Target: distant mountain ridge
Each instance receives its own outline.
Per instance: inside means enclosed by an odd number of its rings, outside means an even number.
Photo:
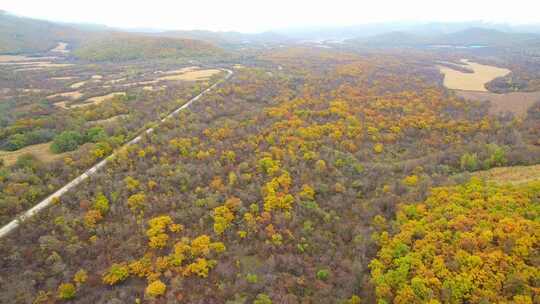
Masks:
[[[361,46],[382,47],[405,47],[438,46],[476,46],[499,47],[514,47],[522,45],[540,45],[540,34],[530,33],[520,33],[506,32],[493,29],[479,28],[468,28],[457,32],[433,35],[424,35],[406,32],[393,32],[362,38],[351,39],[347,42]]]

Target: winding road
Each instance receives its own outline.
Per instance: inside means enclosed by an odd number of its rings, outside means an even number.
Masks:
[[[110,160],[116,156],[116,152],[113,153],[87,170],[79,176],[68,183],[24,213],[4,226],[0,230],[0,238],[4,237],[14,230],[19,227],[21,223],[30,218],[51,204],[55,198],[58,198],[91,176],[97,171],[106,165]],[[221,69],[227,73],[226,77],[209,87],[180,107],[168,115],[159,122],[162,123],[172,118],[180,112],[184,110],[203,96],[211,91],[220,84],[229,79],[234,73],[232,70],[226,69]],[[122,148],[138,143],[145,134],[149,134],[155,131],[155,128],[148,128],[139,135],[122,146]]]

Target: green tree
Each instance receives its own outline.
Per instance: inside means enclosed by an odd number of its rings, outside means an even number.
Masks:
[[[55,137],[51,146],[51,150],[55,153],[59,153],[76,150],[84,141],[83,136],[79,132],[75,131],[65,131]]]

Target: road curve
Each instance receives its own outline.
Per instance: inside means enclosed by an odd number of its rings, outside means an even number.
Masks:
[[[58,198],[70,190],[78,185],[108,163],[116,155],[115,151],[113,153],[87,170],[79,176],[68,183],[24,213],[4,226],[0,230],[0,238],[4,237],[17,228],[18,228],[21,223],[30,218],[51,204],[55,198]],[[180,107],[159,121],[162,123],[170,119],[188,107],[203,96],[213,90],[217,86],[228,79],[233,75],[233,71],[228,69],[221,69],[227,72],[226,77],[212,85]],[[149,134],[154,132],[155,128],[149,128],[136,137],[126,143],[123,147],[133,145],[139,142],[142,138],[144,134]]]

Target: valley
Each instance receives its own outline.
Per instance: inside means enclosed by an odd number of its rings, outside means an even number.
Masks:
[[[222,31],[146,30],[51,22],[0,13],[0,303],[177,303],[216,304],[507,303],[540,303],[540,64],[537,50],[540,34],[477,28],[462,24],[394,25],[392,32],[382,24],[313,32],[245,33]]]

